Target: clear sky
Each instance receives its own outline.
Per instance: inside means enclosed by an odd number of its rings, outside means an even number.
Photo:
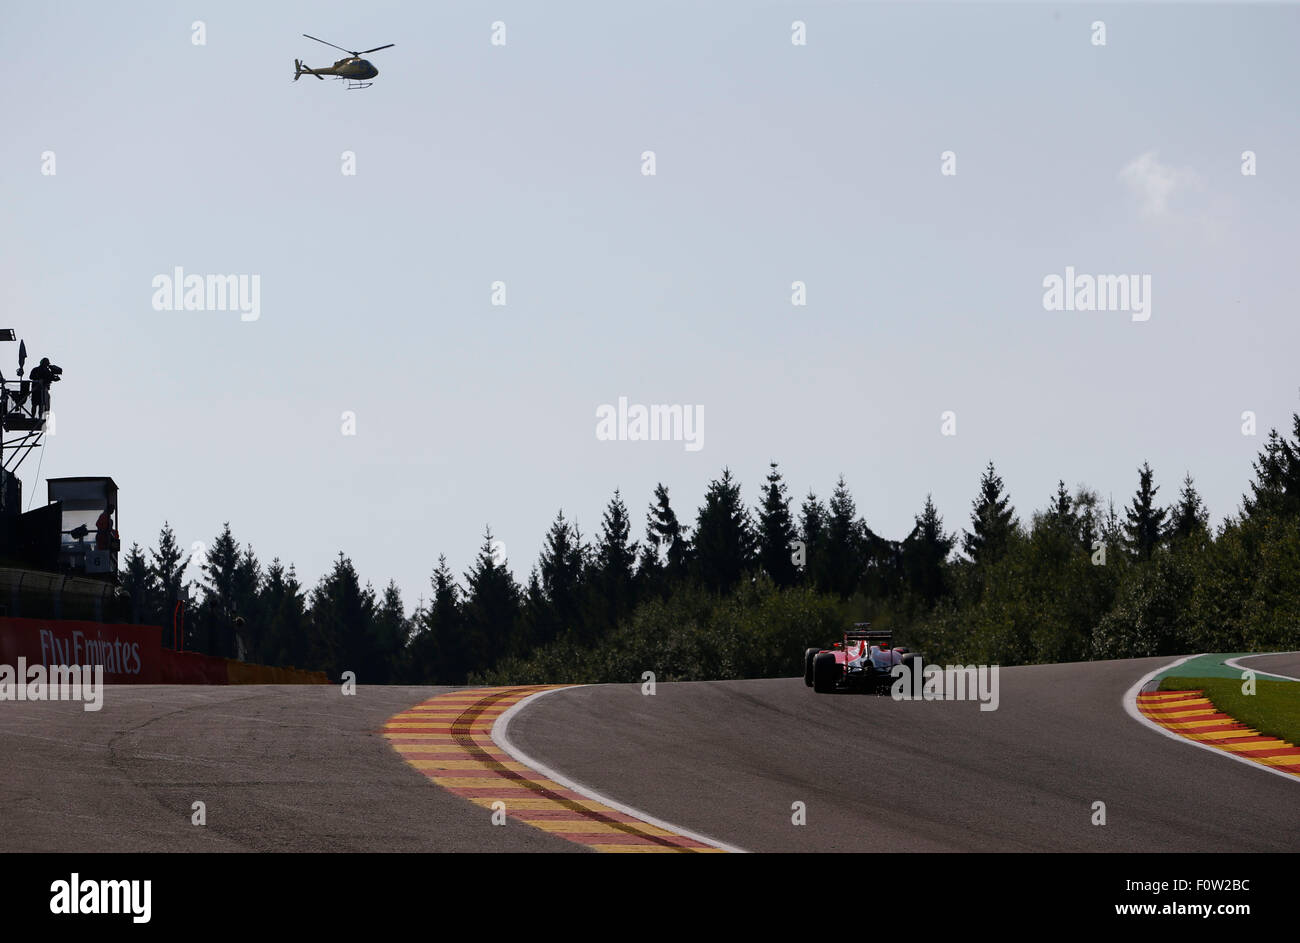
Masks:
[[[490,523],[523,580],[558,508],[594,535],[604,503],[620,487],[639,529],[656,481],[668,485],[680,517],[692,519],[709,480],[730,465],[752,505],[770,460],[778,460],[795,495],[827,494],[843,472],[870,527],[901,539],[930,492],[950,529],[965,526],[983,465],[992,458],[1024,520],[1065,479],[1126,503],[1147,460],[1168,503],[1190,470],[1217,521],[1237,508],[1265,433],[1298,409],[1296,305],[1300,8],[1290,5],[707,3],[228,3],[214,4],[4,4],[0,40],[7,81],[0,106],[0,279],[5,323],[66,370],[40,476],[112,474],[121,487],[122,540],[152,546],[165,518],[185,544],[214,537],[224,521],[264,559],[292,561],[310,586],[342,549],[377,587],[394,577],[413,606],[441,551],[462,574]],[[1151,319],[1138,323],[1125,311],[1045,311],[1043,278],[1075,272],[1151,276]],[[703,444],[596,440],[596,409],[619,400],[704,407]],[[152,279],[179,266],[187,273],[259,275],[261,313],[154,310]],[[342,54],[299,36],[304,31],[351,49],[397,44],[370,57],[381,72],[370,90],[291,76],[295,57],[320,67]],[[27,496],[45,499],[33,459],[22,470]],[[1258,414],[1259,435],[1242,436],[1243,411]],[[17,345],[4,345],[0,365],[12,378]],[[807,45],[792,45],[792,21],[806,22]],[[791,305],[793,281],[806,283],[807,305]],[[1257,175],[1241,174],[1244,150],[1256,152]],[[506,45],[491,45],[493,21],[506,23]],[[946,410],[956,413],[956,436],[940,434]],[[940,173],[946,150],[956,153],[956,176]],[[506,306],[491,305],[496,280],[506,283]],[[341,434],[345,410],[356,413],[356,435]],[[192,23],[203,18],[206,45],[193,45]],[[645,150],[655,151],[656,175],[642,175]],[[342,174],[343,151],[354,152],[356,175]],[[1095,20],[1105,22],[1106,46],[1093,45]]]

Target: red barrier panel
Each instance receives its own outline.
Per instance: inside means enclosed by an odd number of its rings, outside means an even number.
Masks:
[[[228,673],[226,659],[195,652],[178,652],[164,649],[161,653],[160,682],[170,684],[228,684]]]
[[[105,682],[115,683],[216,684],[241,683],[328,683],[324,673],[253,665],[195,652],[179,652],[161,648],[161,627],[124,624],[105,624],[83,621],[0,618],[0,663],[16,668],[20,657],[29,665],[103,665]]]
[[[105,682],[118,683],[158,683],[160,679],[161,627],[124,624],[105,624],[83,621],[0,618],[0,663],[16,667],[18,658],[23,657],[28,665],[103,665]]]

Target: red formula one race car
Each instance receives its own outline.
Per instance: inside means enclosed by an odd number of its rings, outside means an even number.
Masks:
[[[917,656],[904,647],[895,648],[892,644],[892,631],[871,631],[868,623],[858,623],[844,633],[843,640],[826,649],[808,648],[804,657],[804,681],[818,693],[832,693],[838,690],[853,690],[885,693],[893,682],[892,671],[895,665],[906,664],[910,667]]]

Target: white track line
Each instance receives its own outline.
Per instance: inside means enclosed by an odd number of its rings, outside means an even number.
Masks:
[[[1300,652],[1269,652],[1267,653],[1258,653],[1225,660],[1225,664],[1231,667],[1237,668],[1244,671],[1249,670],[1258,675],[1266,675],[1271,677],[1294,681],[1300,681],[1300,677],[1290,676],[1247,667],[1239,663],[1242,659],[1249,658],[1254,658],[1280,654],[1300,654]]]
[[[1137,704],[1137,697],[1144,685],[1158,674],[1176,667],[1199,655],[1189,655],[1154,670],[1141,678],[1124,694],[1123,703],[1126,711],[1137,721],[1163,735],[1182,743],[1194,746],[1284,778],[1294,782],[1300,782],[1300,777],[1273,767],[1253,761],[1230,751],[1210,746],[1200,741],[1191,740],[1161,726],[1142,714]]]
[[[601,794],[566,777],[524,753],[509,739],[508,732],[509,723],[524,707],[538,698],[573,688],[561,687],[538,692],[518,701],[499,716],[491,728],[491,739],[513,759],[543,776],[596,802],[650,824],[677,834],[732,853],[746,853],[742,849],[666,822]]]

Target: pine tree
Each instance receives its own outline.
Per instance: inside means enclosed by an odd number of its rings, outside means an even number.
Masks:
[[[792,556],[792,545],[796,538],[796,532],[790,509],[788,490],[779,472],[777,462],[771,462],[762,504],[757,511],[758,527],[758,563],[778,587],[788,587],[796,582],[798,575]]]
[[[1100,518],[1100,539],[1106,548],[1121,548],[1125,542],[1123,523],[1115,504],[1113,497],[1108,497],[1107,508],[1104,514]]]
[[[903,541],[885,539],[875,534],[863,525],[866,549],[866,561],[865,572],[861,582],[862,592],[870,598],[881,599],[895,598],[901,595],[906,585],[904,570]]]
[[[240,546],[233,536],[229,522],[225,522],[221,532],[212,542],[199,568],[203,575],[204,605],[217,607],[222,610],[231,610],[234,604],[236,574],[240,553]]]
[[[1293,416],[1293,430],[1297,442],[1291,443],[1275,429],[1271,430],[1264,448],[1253,465],[1256,480],[1250,483],[1252,494],[1243,498],[1244,516],[1248,518],[1289,517],[1300,515],[1300,413]]]
[[[338,679],[344,671],[354,672],[357,683],[381,683],[382,671],[375,663],[373,642],[376,605],[374,590],[368,585],[363,588],[352,562],[340,552],[330,573],[323,577],[311,595],[308,648],[309,667],[326,672],[331,678]]]
[[[265,617],[260,606],[260,594],[264,576],[252,545],[245,545],[236,572],[234,603],[234,627],[237,644],[250,659],[260,647],[261,636],[265,629]]]
[[[601,531],[594,551],[592,580],[594,627],[598,635],[613,630],[619,621],[630,612],[634,603],[633,582],[638,546],[636,542],[630,540],[630,520],[620,492],[616,490],[603,515]]]
[[[1058,480],[1058,491],[1053,495],[1045,518],[1048,524],[1064,532],[1072,534],[1077,533],[1079,522],[1075,510],[1073,500],[1063,480]]]
[[[259,614],[265,625],[258,643],[259,661],[268,665],[301,667],[307,664],[307,627],[306,602],[301,585],[292,566],[287,571],[276,557],[268,567],[259,596]]]
[[[1166,536],[1173,543],[1178,544],[1189,541],[1198,546],[1203,546],[1209,538],[1209,516],[1208,511],[1195,487],[1191,475],[1187,472],[1184,479],[1178,502],[1170,508]]]
[[[944,565],[956,541],[956,536],[944,533],[942,520],[928,494],[922,513],[916,517],[913,532],[904,540],[902,549],[904,571],[909,587],[915,594],[928,603],[936,601],[945,591]]]
[[[828,515],[825,507],[811,490],[802,503],[799,518],[799,536],[804,545],[805,562],[801,576],[801,582],[806,585],[815,586],[825,585],[826,561],[827,521]]]
[[[653,491],[655,500],[647,515],[647,541],[654,547],[657,559],[662,559],[664,563],[664,573],[669,585],[678,585],[685,576],[690,549],[688,529],[682,526],[671,506],[667,488],[660,482]]]
[[[467,670],[480,671],[488,669],[504,654],[514,635],[520,611],[520,590],[504,560],[497,562],[495,556],[494,539],[489,527],[471,570],[465,576],[467,589],[464,610],[466,652],[468,659]]]
[[[656,546],[649,540],[649,533],[647,539],[641,544],[635,580],[637,598],[642,600],[666,595],[665,565],[661,562]]]
[[[578,533],[565,519],[561,509],[549,530],[538,563],[541,591],[546,605],[544,611],[538,613],[539,622],[535,627],[538,631],[537,644],[544,644],[564,634],[581,634],[581,611],[584,592],[584,557]]]
[[[433,598],[429,606],[423,610],[419,630],[411,642],[411,669],[413,680],[422,683],[441,683],[464,684],[469,668],[468,653],[466,649],[459,588],[444,556],[440,555],[438,565],[431,578]]]
[[[1162,538],[1167,510],[1155,505],[1155,496],[1159,488],[1153,485],[1153,472],[1147,462],[1139,470],[1140,481],[1139,488],[1131,506],[1127,509],[1125,531],[1129,548],[1139,560],[1148,560]]]
[[[253,651],[246,632],[249,617],[255,617],[253,607],[261,574],[255,556],[241,551],[239,543],[233,536],[229,522],[225,522],[221,532],[212,542],[199,568],[203,576],[203,598],[196,613],[195,626],[201,628],[203,638],[200,647],[208,653],[232,658]],[[245,636],[242,645],[237,640],[237,633]]]
[[[155,617],[151,609],[152,602],[156,594],[153,575],[142,550],[137,543],[133,543],[125,557],[121,585],[129,603],[132,622],[137,624],[152,621]]]
[[[1099,509],[1099,497],[1096,492],[1080,484],[1072,501],[1078,541],[1083,548],[1091,553],[1102,534],[1103,519]]]
[[[824,584],[818,588],[846,598],[856,590],[865,573],[870,537],[864,523],[857,518],[856,505],[841,473],[829,502],[826,526]]]
[[[722,476],[712,481],[706,493],[704,504],[698,512],[692,548],[697,575],[701,585],[715,592],[726,592],[738,584],[742,576],[754,563],[755,542],[750,516],[741,499],[740,486],[733,478],[728,468],[724,468]]]
[[[990,461],[981,479],[979,497],[974,501],[971,518],[972,530],[963,536],[963,549],[977,566],[986,566],[1000,559],[1005,554],[1011,534],[1019,526],[1015,513],[1005,492],[1002,478],[996,474],[994,464]]]
[[[373,623],[374,630],[368,646],[370,650],[367,667],[376,683],[389,683],[397,681],[403,655],[410,640],[412,625],[406,614],[398,585],[390,579],[380,599]]]
[[[541,583],[538,566],[534,565],[530,571],[529,578],[523,591],[519,627],[516,633],[514,646],[511,653],[520,657],[527,657],[547,640],[553,639],[556,634],[552,612]]]
[[[151,560],[149,567],[153,596],[149,606],[152,620],[163,627],[164,644],[171,644],[173,628],[183,620],[185,639],[178,639],[186,650],[192,649],[195,638],[192,600],[189,587],[184,579],[184,572],[189,562],[168,522],[163,522],[157,549],[150,551]]]
[[[246,544],[243,549],[236,571],[234,601],[236,613],[253,613],[264,577],[259,561],[251,544]]]

